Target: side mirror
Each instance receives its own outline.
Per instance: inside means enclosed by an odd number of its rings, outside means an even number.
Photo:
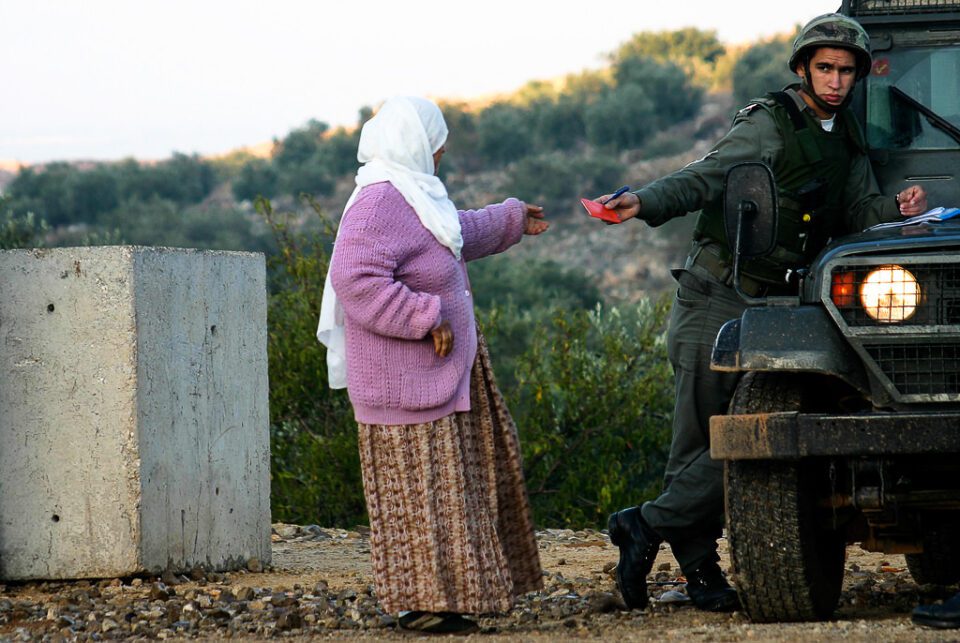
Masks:
[[[725,176],[724,187],[724,223],[730,251],[734,257],[748,259],[766,256],[772,252],[776,244],[778,215],[775,181],[771,169],[763,162],[743,162],[729,168]]]

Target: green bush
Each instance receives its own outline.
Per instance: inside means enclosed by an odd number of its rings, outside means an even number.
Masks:
[[[21,214],[15,213],[9,206],[10,198],[0,195],[0,250],[39,247],[43,245],[43,235],[48,231],[48,227],[43,220],[37,220],[32,211]]]
[[[761,97],[769,92],[778,91],[788,84],[799,82],[799,78],[787,68],[792,49],[792,37],[779,37],[752,45],[737,61],[732,71],[733,93],[735,105],[743,105],[753,98]]]
[[[111,212],[101,215],[99,224],[90,231],[104,240],[104,233],[114,238],[114,243],[120,242],[137,245],[245,251],[270,251],[272,244],[267,232],[259,224],[258,220],[235,209],[198,206],[181,206],[170,200],[154,197],[143,200],[135,198],[126,200]],[[76,237],[61,229],[57,245],[64,245]]]
[[[11,211],[23,216],[28,212],[32,212],[46,220],[53,226],[72,223],[74,220],[69,211],[68,179],[75,170],[67,163],[56,162],[48,164],[41,170],[25,167],[20,170],[8,187],[9,202],[8,206]]]
[[[336,228],[314,201],[307,202],[322,224],[318,232],[299,232],[290,226],[294,216],[275,213],[267,200],[258,199],[255,207],[272,231],[278,251],[269,260],[271,291],[268,310],[268,356],[270,379],[272,515],[274,521],[349,526],[365,521],[365,508],[360,472],[356,425],[346,392],[332,390],[328,387],[325,350],[315,337],[324,281],[329,263],[329,245]]]
[[[521,261],[505,254],[471,262],[468,266],[478,318],[483,326],[496,331],[497,341],[490,348],[499,382],[504,388],[515,388],[518,361],[524,357],[531,347],[535,337],[549,321],[556,310],[591,310],[601,299],[599,288],[581,271],[565,267],[554,261]]]
[[[505,163],[519,159],[530,153],[532,145],[532,137],[530,129],[530,114],[525,108],[502,102],[493,104],[482,111],[477,118],[476,125],[479,149],[485,161],[491,164]]]
[[[617,60],[613,66],[613,74],[619,90],[633,87],[641,90],[653,107],[653,122],[656,127],[663,127],[672,125],[695,116],[702,104],[704,90],[691,83],[688,73],[675,63],[668,61],[660,61],[639,55],[625,57]]]
[[[237,176],[232,185],[232,191],[235,198],[239,200],[253,200],[259,196],[271,198],[277,193],[278,185],[278,172],[269,160],[256,158],[247,161],[242,165]]]
[[[628,84],[610,91],[588,107],[585,114],[587,139],[593,145],[606,149],[627,149],[640,146],[657,130],[659,119],[649,89],[638,85]]]
[[[100,163],[88,169],[61,162],[51,163],[38,170],[27,168],[21,169],[9,186],[10,208],[21,215],[29,211],[34,212],[55,227],[73,224],[95,224],[124,202],[158,199],[172,202],[180,206],[198,203],[207,197],[215,186],[216,176],[212,165],[198,157],[175,153],[170,159],[151,165],[144,165],[130,159],[116,163]]]
[[[664,331],[668,307],[666,301],[643,301],[634,309],[557,310],[549,323],[532,330],[532,347],[517,361],[517,386],[503,389],[520,432],[526,479],[536,523],[546,526],[599,527],[610,512],[648,499],[658,494],[670,438],[673,381],[667,360]],[[490,338],[492,357],[495,361],[498,334],[494,328]]]
[[[716,79],[718,62],[726,53],[726,49],[718,39],[716,31],[703,31],[690,27],[677,30],[656,32],[639,32],[634,34],[631,39],[621,45],[610,57],[613,63],[627,58],[643,56],[680,65],[688,75],[701,86],[713,85]]]
[[[542,154],[528,156],[509,166],[508,178],[504,187],[505,191],[529,202],[540,204],[549,212],[569,212],[573,208],[580,208],[577,199],[582,196],[592,197],[617,188],[623,176],[624,166],[615,158],[600,154],[572,155],[561,152],[550,152]]]

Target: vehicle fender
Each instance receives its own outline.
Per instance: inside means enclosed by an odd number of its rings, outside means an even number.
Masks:
[[[721,371],[780,371],[820,373],[840,378],[864,393],[869,394],[870,386],[860,358],[851,347],[826,311],[819,306],[793,306],[789,307],[755,307],[746,309],[740,318],[731,320],[722,326],[715,341],[711,361],[711,369]]]

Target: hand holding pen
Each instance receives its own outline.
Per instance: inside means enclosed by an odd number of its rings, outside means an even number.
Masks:
[[[621,222],[639,215],[641,205],[639,197],[635,193],[631,192],[629,186],[623,186],[613,194],[609,195],[604,195],[597,199],[606,209],[615,211],[619,217]]]
[[[630,185],[625,185],[620,188],[608,198],[600,202],[606,204],[613,200],[618,198],[625,193],[630,190]]]

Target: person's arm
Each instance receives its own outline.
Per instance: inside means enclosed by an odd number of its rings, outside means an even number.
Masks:
[[[885,196],[881,194],[867,156],[860,154],[855,157],[851,164],[847,182],[844,188],[844,199],[847,233],[858,232],[879,223],[897,220],[901,215],[894,196]]]
[[[879,223],[894,221],[904,217],[916,216],[927,211],[928,207],[926,192],[921,185],[912,185],[893,196],[880,195],[877,182],[868,158],[864,155],[859,155],[851,164],[850,174],[844,191],[844,202],[846,206],[848,232],[858,232]]]
[[[343,309],[354,321],[372,332],[385,336],[414,340],[422,339],[441,324],[441,311],[440,296],[414,291],[394,278],[397,262],[393,250],[387,241],[378,237],[371,228],[358,225],[346,225],[339,234],[330,268],[332,284]]]
[[[516,198],[509,198],[502,203],[490,205],[480,209],[459,211],[463,241],[462,255],[465,261],[469,261],[502,252],[521,240],[527,217],[527,206]]]
[[[609,208],[617,211],[623,219],[636,217],[645,221],[652,226],[659,226],[673,218],[701,209],[705,204],[721,198],[726,171],[734,164],[745,161],[762,161],[772,167],[782,150],[782,138],[773,119],[766,110],[760,107],[754,107],[748,111],[742,110],[731,129],[707,155],[677,171],[659,179],[632,193],[628,193],[608,204]],[[607,197],[598,197],[602,201]]]

